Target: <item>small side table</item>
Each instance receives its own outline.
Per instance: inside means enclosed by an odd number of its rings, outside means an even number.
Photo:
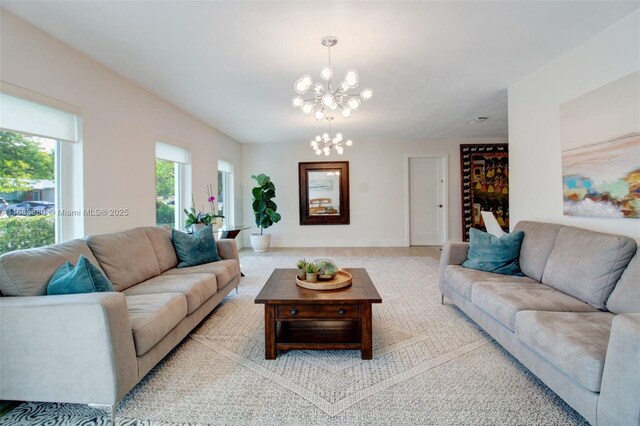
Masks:
[[[240,225],[223,225],[223,227],[221,228],[214,229],[214,232],[218,233],[218,239],[235,239],[240,232],[240,231],[245,230],[250,228],[250,226]]]
[[[250,226],[242,225],[223,225],[223,227],[221,228],[214,229],[214,231],[217,235],[217,239],[235,239],[239,233],[243,230],[250,229]],[[241,271],[241,277],[245,276]]]

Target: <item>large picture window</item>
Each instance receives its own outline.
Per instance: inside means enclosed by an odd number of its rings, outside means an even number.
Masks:
[[[161,142],[156,142],[156,223],[159,226],[169,226],[176,229],[183,229],[184,217],[183,212],[185,204],[185,196],[188,192],[187,187],[189,184],[189,166],[190,158],[189,151],[179,147]]]
[[[74,218],[82,222],[80,211],[74,215],[73,189],[69,189],[73,171],[71,164],[73,157],[74,145],[79,142],[78,119],[76,115],[0,92],[0,254],[16,250],[43,246],[67,240],[82,232],[82,225],[74,226]]]

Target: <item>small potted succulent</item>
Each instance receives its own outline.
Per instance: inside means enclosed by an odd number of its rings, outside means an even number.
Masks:
[[[306,280],[306,268],[308,263],[307,263],[305,259],[301,259],[297,261],[296,265],[298,269],[297,278],[300,280]]]
[[[339,269],[338,268],[333,261],[326,259],[318,259],[313,262],[319,266],[318,278],[321,280],[330,280],[334,278],[337,274]]]
[[[313,263],[308,263],[306,266],[306,281],[310,283],[316,283],[318,280],[318,273],[319,269],[318,265],[317,265]]]

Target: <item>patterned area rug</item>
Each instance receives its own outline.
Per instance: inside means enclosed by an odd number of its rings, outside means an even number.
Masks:
[[[333,258],[340,267],[366,267],[384,302],[373,306],[374,360],[361,361],[359,351],[291,351],[279,354],[277,360],[264,361],[263,306],[254,304],[253,300],[275,267],[292,267],[296,259],[289,256],[268,256],[250,255],[242,258],[244,274],[239,295],[232,293],[191,335],[157,366],[126,396],[117,409],[117,424],[122,425],[172,425],[239,424],[256,425],[311,424],[334,425],[363,424],[389,425],[410,424],[445,425],[481,424],[587,424],[582,418],[514,359],[453,305],[441,305],[437,282],[438,265],[434,259],[414,257],[357,257]],[[1,425],[67,424],[71,425],[110,424],[104,413],[86,406],[66,404],[23,403],[0,420]]]

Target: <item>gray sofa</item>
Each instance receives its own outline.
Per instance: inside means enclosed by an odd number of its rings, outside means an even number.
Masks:
[[[81,403],[111,408],[112,415],[116,404],[130,390],[198,324],[203,320],[240,281],[239,255],[234,240],[219,240],[217,246],[221,261],[176,270],[178,261],[168,228],[146,227],[122,232],[88,237],[41,248],[12,252],[0,256],[0,324],[0,399],[7,400]],[[116,292],[46,296],[46,286],[53,273],[65,260],[75,264],[81,254],[104,272],[114,285]]]
[[[593,425],[640,425],[640,253],[636,254],[637,244],[633,239],[561,225],[524,221],[514,228],[525,233],[519,260],[524,277],[501,275],[469,269],[459,266],[467,259],[468,243],[448,242],[443,248],[440,267],[440,291],[453,302],[550,388]]]

